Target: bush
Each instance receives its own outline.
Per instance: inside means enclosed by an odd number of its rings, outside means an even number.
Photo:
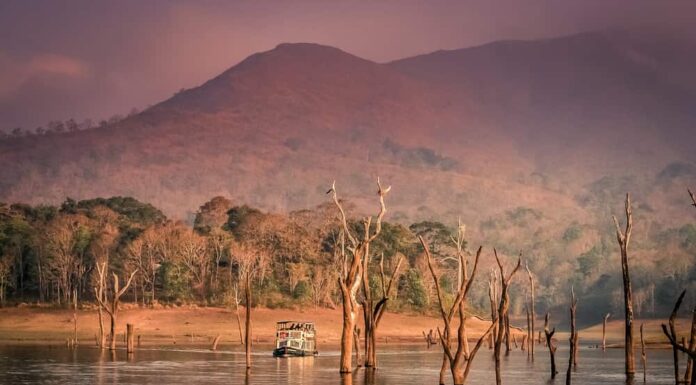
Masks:
[[[162,264],[158,272],[160,276],[159,279],[162,284],[162,291],[161,295],[168,301],[184,301],[191,298],[190,278],[186,270],[181,268],[175,264],[167,261],[162,263]]]
[[[311,289],[308,283],[303,280],[298,283],[295,288],[293,292],[293,296],[297,301],[303,302],[311,299]]]
[[[402,276],[402,282],[403,286],[400,291],[402,293],[405,300],[414,310],[422,311],[428,306],[428,296],[421,276],[418,270],[414,269],[410,269]]]

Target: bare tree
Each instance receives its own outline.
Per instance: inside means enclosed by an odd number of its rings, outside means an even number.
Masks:
[[[544,328],[544,332],[546,339],[546,343],[548,347],[550,356],[551,372],[551,378],[554,379],[557,373],[558,373],[556,369],[555,355],[557,348],[553,341],[553,336],[555,333],[555,327],[551,330],[549,330],[549,313],[546,313],[545,318]]]
[[[159,245],[164,235],[162,229],[155,227],[150,227],[143,232],[138,238],[133,241],[125,248],[125,252],[127,259],[139,272],[142,297],[143,302],[145,302],[145,298],[149,296],[149,302],[153,305],[156,299],[155,293],[157,269],[161,261],[161,257]],[[150,292],[146,296],[146,290]]]
[[[73,322],[74,326],[73,335],[73,339],[71,343],[73,346],[77,346],[78,342],[77,334],[78,324],[78,318],[77,309],[78,311],[77,291],[75,288],[73,291]]]
[[[252,306],[251,301],[251,285],[250,283],[251,269],[247,269],[245,276],[245,282],[244,286],[245,290],[245,300],[246,304],[245,309],[246,309],[245,316],[245,350],[246,368],[249,369],[251,368],[251,351],[252,339],[251,310]]]
[[[106,283],[105,279],[107,262],[106,261],[99,264],[99,262],[96,266],[98,274],[98,279],[97,284],[94,288],[94,292],[97,303],[98,314],[99,324],[99,347],[102,349],[106,348],[106,337],[104,329],[103,310],[101,304],[106,300],[105,295]]]
[[[340,373],[350,373],[352,369],[351,359],[353,343],[353,332],[355,327],[358,309],[357,294],[362,278],[363,261],[369,253],[370,243],[380,234],[382,219],[386,212],[384,199],[391,187],[383,189],[378,178],[377,180],[380,209],[376,219],[374,231],[372,228],[372,217],[364,218],[362,222],[363,232],[362,238],[358,238],[352,234],[345,212],[338,198],[335,183],[327,193],[332,193],[333,201],[339,211],[342,228],[342,240],[341,255],[343,263],[339,283],[343,304],[343,324],[341,342]],[[372,323],[372,314],[368,313],[368,322]],[[345,238],[348,239],[349,244],[345,245]]]
[[[219,267],[221,262],[228,252],[231,240],[228,232],[218,228],[214,228],[207,237],[209,251],[213,258],[213,271],[211,275],[211,286],[213,289],[217,289],[219,278]]]
[[[527,325],[527,334],[523,337],[522,346],[522,350],[527,350],[528,357],[531,357],[531,350],[533,345],[533,341],[529,341],[533,339],[533,334],[531,330],[531,324],[529,304],[527,295],[525,297],[525,309]]]
[[[484,341],[495,325],[497,320],[493,319],[488,329],[481,335],[473,349],[469,349],[467,339],[465,310],[466,306],[466,297],[472,286],[478,267],[482,246],[477,251],[471,276],[468,276],[466,257],[463,253],[459,253],[463,270],[463,278],[461,284],[458,288],[454,301],[449,310],[446,311],[438,277],[433,266],[431,253],[426,242],[419,236],[420,241],[425,251],[427,257],[428,267],[433,278],[439,303],[440,313],[444,323],[444,328],[442,332],[438,327],[438,332],[443,350],[449,365],[454,384],[460,385],[465,383],[474,358]],[[451,340],[452,335],[451,324],[456,311],[459,317],[459,324],[456,337],[457,346],[456,351],[452,351]],[[440,374],[440,385],[445,383],[445,371],[442,367]]]
[[[78,257],[75,252],[78,241],[78,231],[79,223],[72,218],[65,216],[55,219],[46,229],[44,235],[44,241],[51,257],[48,266],[57,284],[59,290],[58,299],[60,304],[61,299],[67,304],[74,285],[72,279],[75,275],[79,267],[79,262]]]
[[[210,259],[207,252],[208,251],[205,238],[199,235],[190,229],[183,229],[179,235],[179,246],[178,251],[182,261],[193,277],[194,286],[202,297],[206,294],[207,275],[210,269]]]
[[[128,289],[137,271],[137,270],[131,273],[123,288],[119,288],[119,279],[117,274],[113,272],[113,289],[111,299],[107,298],[108,303],[103,298],[98,295],[96,297],[99,304],[107,313],[110,317],[110,350],[115,350],[116,345],[115,326],[117,317],[118,307],[120,302],[120,298]],[[95,287],[95,294],[98,294],[98,289]]]
[[[696,360],[696,346],[694,346],[694,342],[696,339],[696,305],[692,311],[692,320],[690,334],[691,343],[687,346],[684,340],[680,343],[676,332],[674,323],[684,297],[687,291],[682,291],[676,302],[672,312],[669,318],[669,328],[664,324],[661,325],[663,332],[667,337],[674,350],[674,360],[675,382],[677,384],[681,383],[679,372],[678,356],[677,351],[680,351],[687,354],[689,360]],[[696,375],[686,372],[685,379],[692,385],[696,385]],[[686,379],[690,374],[690,378]]]
[[[683,338],[681,344],[678,340],[677,332],[674,323],[687,290],[683,290],[679,296],[669,317],[669,330],[665,324],[662,324],[662,331],[666,336],[672,346],[674,361],[674,380],[676,384],[682,382],[679,375],[679,351],[686,353],[688,360],[693,361],[696,357],[696,346],[693,345],[696,340],[696,305],[691,312],[692,316],[691,323],[691,336],[689,345],[688,346]],[[688,365],[684,377],[684,381],[692,385],[696,384],[696,377],[690,371]]]
[[[506,278],[504,267],[497,254],[497,251],[494,247],[494,254],[500,273],[500,288],[501,286],[500,298],[497,312],[498,320],[498,328],[494,346],[495,369],[496,375],[496,384],[498,385],[502,384],[500,356],[503,338],[507,332],[509,336],[509,331],[507,331],[506,318],[508,316],[509,304],[509,296],[508,291],[511,281],[515,274],[521,266],[521,256],[519,257],[516,265],[510,274]]]
[[[240,339],[240,342],[243,346],[245,343],[244,336],[242,332],[242,324],[239,312],[239,303],[240,305],[241,301],[239,298],[238,288],[238,284],[236,282],[233,286],[233,290],[234,296],[233,301],[234,301],[236,317],[237,321],[239,335]]]
[[[365,333],[365,367],[374,368],[377,366],[376,352],[376,332],[383,315],[386,308],[395,279],[398,275],[399,269],[403,261],[403,256],[400,256],[388,280],[386,279],[384,269],[384,256],[382,252],[380,259],[379,267],[380,271],[381,298],[375,303],[370,289],[368,273],[368,266],[370,259],[369,255],[365,255],[364,259],[363,274],[363,284],[364,300],[362,305],[364,317]]]
[[[646,382],[647,370],[647,358],[645,349],[644,332],[643,334],[644,329],[643,325],[641,322],[640,328],[640,332],[641,352],[641,360],[643,372],[643,380],[644,384]]]
[[[530,328],[528,340],[529,342],[529,353],[531,356],[533,362],[534,359],[534,344],[535,322],[536,315],[535,310],[535,284],[533,276],[529,268],[527,263],[525,263],[525,268],[527,272],[529,280],[530,290],[529,314],[530,324]]]
[[[490,307],[491,315],[491,319],[498,320],[498,312],[497,308],[498,304],[497,281],[497,273],[494,269],[490,273],[489,278],[488,291]],[[493,349],[497,335],[497,321],[494,326],[493,331],[490,338],[489,345],[489,349]]]
[[[626,225],[625,230],[622,230],[616,217],[612,216],[616,229],[616,236],[620,247],[624,296],[625,330],[625,372],[627,381],[633,381],[635,374],[635,367],[633,345],[633,314],[632,291],[628,263],[628,255],[627,251],[630,240],[633,223],[630,194],[626,194],[625,205]]]
[[[605,351],[606,349],[606,330],[607,322],[611,315],[612,314],[608,313],[604,316],[603,320],[602,335],[602,350]]]
[[[268,261],[267,255],[259,250],[245,244],[236,244],[232,252],[232,258],[237,265],[238,279],[243,285],[245,302],[245,333],[244,340],[246,360],[246,368],[251,369],[252,330],[252,321],[251,317],[252,309],[252,288],[251,281],[252,277],[258,277],[263,280]]]
[[[571,286],[571,294],[570,317],[570,331],[569,342],[570,346],[569,351],[569,359],[567,371],[566,376],[566,385],[571,385],[572,381],[572,371],[576,364],[575,358],[576,350],[577,339],[576,318],[576,312],[577,300],[575,296],[573,288]]]
[[[330,268],[319,265],[315,265],[310,272],[309,282],[312,290],[312,299],[315,309],[321,305],[325,305],[331,308],[335,308],[335,304],[330,296],[334,292],[335,286],[335,282],[338,277],[338,275],[335,270]]]

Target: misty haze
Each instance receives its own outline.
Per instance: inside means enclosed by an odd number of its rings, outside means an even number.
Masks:
[[[673,1],[544,1],[518,2],[388,1],[375,3],[151,1],[26,3],[10,0],[0,8],[0,383],[44,383],[453,384],[696,384],[696,83],[696,4]]]

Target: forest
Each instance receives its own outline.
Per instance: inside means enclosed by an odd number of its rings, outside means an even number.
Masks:
[[[340,271],[341,225],[335,207],[329,202],[311,209],[294,211],[287,214],[267,213],[219,196],[201,205],[191,224],[169,219],[156,207],[129,197],[101,198],[77,201],[68,198],[60,206],[16,204],[0,204],[0,305],[5,306],[35,302],[66,306],[74,301],[94,301],[99,266],[105,262],[108,271],[127,277],[134,273],[132,284],[124,295],[125,300],[145,306],[173,305],[191,303],[207,306],[233,306],[245,303],[238,289],[244,265],[252,257],[258,270],[254,276],[252,305],[270,308],[341,307],[341,294],[338,282]],[[391,272],[402,259],[389,304],[391,311],[436,314],[439,305],[420,237],[425,240],[434,259],[445,301],[453,302],[457,289],[457,258],[451,257],[459,246],[469,255],[473,255],[467,244],[465,224],[425,221],[409,224],[390,222],[386,216],[379,236],[371,244],[370,252],[373,263],[367,268],[370,286],[377,291],[381,268]],[[621,314],[623,306],[619,256],[612,233],[608,231],[605,238],[579,256],[555,261],[547,256],[521,254],[523,262],[537,277],[536,306],[540,315],[548,311],[566,319],[567,289],[572,284],[584,308],[578,317],[580,324],[596,324],[606,313]],[[631,263],[635,312],[640,318],[664,316],[671,308],[674,299],[682,289],[694,294],[696,267],[692,260],[684,259],[675,264],[661,264],[662,271],[646,267],[639,259]],[[651,240],[636,240],[638,249],[676,250],[683,255],[696,255],[696,226],[687,225],[677,229],[657,231]],[[471,288],[468,311],[481,315],[489,312],[488,280],[480,279]],[[510,317],[522,319],[527,298],[526,285],[512,285],[510,289]],[[573,241],[582,231],[581,225],[565,230],[563,238],[550,241],[550,247]],[[509,223],[534,220],[534,213],[519,209],[506,216]],[[490,252],[482,257],[481,270],[485,276],[495,273],[496,264]],[[519,252],[497,244],[501,257],[512,262]],[[349,218],[348,225],[357,231],[362,226],[361,218]],[[349,202],[343,202],[350,212],[355,212]],[[526,274],[518,274],[516,280],[526,280]]]

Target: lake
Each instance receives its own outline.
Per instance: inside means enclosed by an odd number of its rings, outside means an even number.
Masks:
[[[437,384],[441,355],[438,345],[428,349],[422,345],[381,344],[378,348],[379,370],[358,369],[350,378],[341,378],[337,371],[339,353],[336,348],[320,350],[320,356],[307,358],[272,358],[270,346],[256,345],[252,369],[248,376],[245,371],[244,354],[240,347],[224,346],[217,352],[194,347],[143,348],[138,350],[129,358],[123,349],[113,355],[109,352],[86,346],[77,348],[33,346],[0,346],[0,384],[17,384],[183,384],[203,383],[212,384],[350,384]],[[623,351],[619,349],[602,350],[585,348],[580,350],[578,370],[574,373],[573,383],[579,385],[624,384],[623,367]],[[529,362],[526,352],[514,351],[503,359],[503,384],[549,384],[549,357],[546,349],[538,345],[534,362]],[[648,350],[648,384],[673,384],[671,350]],[[494,384],[493,353],[483,346],[474,361],[468,384]],[[559,373],[553,383],[564,384],[568,355],[567,347],[560,346],[557,355]],[[639,351],[637,351],[637,384],[642,384],[642,370]]]

